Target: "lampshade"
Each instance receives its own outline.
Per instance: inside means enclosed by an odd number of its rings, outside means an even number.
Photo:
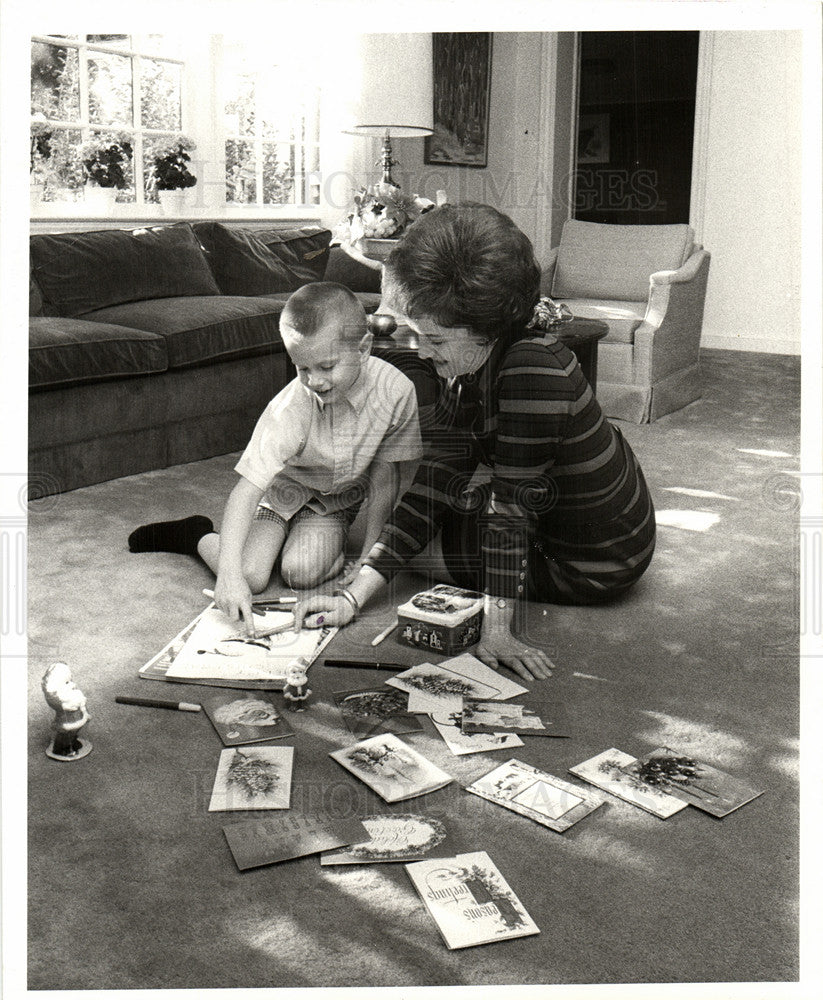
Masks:
[[[392,138],[431,135],[433,128],[433,69],[431,33],[386,33],[362,35],[359,39],[359,60],[353,62],[360,70],[359,90],[349,125],[344,131],[348,133],[383,137],[388,132]]]

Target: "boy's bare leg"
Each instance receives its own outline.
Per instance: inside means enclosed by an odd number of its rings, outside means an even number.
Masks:
[[[252,523],[245,543],[243,557],[243,574],[253,594],[262,593],[268,585],[274,564],[286,538],[286,526],[280,521],[255,519]],[[210,569],[217,575],[219,562],[220,538],[218,533],[212,532],[203,536],[198,543],[197,552]]]
[[[344,562],[344,549],[348,527],[343,519],[333,515],[323,515],[304,510],[291,522],[289,534],[283,547],[281,562],[281,574],[285,583],[294,589],[303,590],[309,589],[339,574]]]

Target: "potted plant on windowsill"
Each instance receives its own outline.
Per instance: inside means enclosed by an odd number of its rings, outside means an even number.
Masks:
[[[195,144],[184,135],[178,135],[166,146],[155,151],[151,171],[151,187],[156,191],[158,199],[166,214],[180,214],[186,206],[186,190],[196,185],[197,178],[189,169],[188,165],[191,161],[190,152],[197,148]]]
[[[127,183],[124,168],[133,151],[130,139],[124,135],[98,136],[82,145],[80,155],[85,181],[85,200],[93,209],[103,212],[112,210],[116,197],[117,190],[126,189]]]
[[[99,137],[87,142],[81,147],[80,156],[86,180],[85,193],[85,201],[96,214],[108,214],[113,210],[117,191],[127,188],[124,166],[131,157],[133,151],[130,139],[122,134],[117,136]]]
[[[37,112],[32,118],[30,133],[30,200],[32,209],[41,202],[45,188],[47,171],[46,164],[50,160],[52,151],[51,142],[53,134],[47,123],[47,119],[42,112]]]

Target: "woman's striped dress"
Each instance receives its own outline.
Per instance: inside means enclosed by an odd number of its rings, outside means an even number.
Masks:
[[[632,585],[649,565],[655,545],[654,509],[640,466],[622,434],[606,420],[572,352],[550,335],[528,336],[507,346],[499,341],[482,371],[461,381],[459,394],[433,375],[424,361],[401,365],[416,384],[426,453],[413,484],[399,504],[366,562],[389,580],[442,529],[444,554],[451,573],[459,583],[501,597],[521,597],[555,603],[594,603],[612,598]],[[482,462],[491,472],[485,489],[469,489],[470,480]]]

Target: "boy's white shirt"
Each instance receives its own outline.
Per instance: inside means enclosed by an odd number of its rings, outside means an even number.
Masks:
[[[280,391],[266,407],[235,470],[265,494],[262,501],[288,520],[305,504],[318,513],[330,513],[352,505],[353,488],[363,483],[372,461],[401,462],[420,459],[422,451],[415,390],[411,381],[393,365],[369,355],[345,399],[325,405],[296,378]]]

